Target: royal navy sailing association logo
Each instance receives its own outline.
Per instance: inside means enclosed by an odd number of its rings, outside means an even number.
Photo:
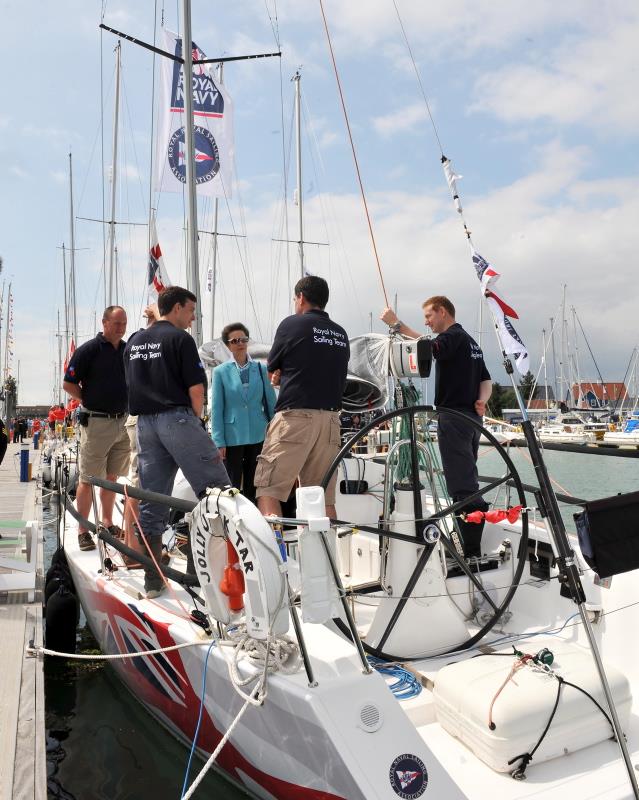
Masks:
[[[220,166],[218,146],[211,132],[202,126],[194,125],[195,176],[196,185],[207,183],[213,179],[219,171]],[[180,127],[174,132],[169,141],[167,151],[168,163],[175,177],[183,183],[186,183],[186,160],[185,131],[184,127]]]
[[[428,776],[425,764],[416,756],[412,754],[401,754],[392,763],[389,772],[389,778],[391,786],[397,795],[404,800],[414,800],[422,795],[427,788]]]

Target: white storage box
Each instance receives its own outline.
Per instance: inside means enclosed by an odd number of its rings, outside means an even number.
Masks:
[[[468,746],[477,757],[498,772],[513,772],[522,762],[508,763],[511,759],[532,751],[549,721],[556,700],[558,685],[556,678],[528,666],[518,670],[496,699],[492,713],[495,730],[489,728],[489,713],[491,702],[508,675],[516,659],[497,655],[483,655],[443,667],[435,678],[434,695],[437,719],[445,730]],[[573,752],[612,737],[612,727],[594,703],[579,690],[563,684],[557,710],[546,736],[530,762],[530,766]],[[533,655],[546,646],[555,656],[551,669],[563,678],[588,692],[609,713],[592,654],[584,649],[556,639],[536,640],[516,645],[519,651]],[[628,680],[619,670],[606,665],[606,672],[622,726],[627,727],[632,698]],[[496,652],[512,653],[512,648],[505,648]]]

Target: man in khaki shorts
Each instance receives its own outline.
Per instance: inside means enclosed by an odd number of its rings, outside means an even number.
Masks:
[[[75,351],[64,375],[63,390],[81,402],[80,419],[80,465],[76,504],[79,514],[85,518],[89,516],[92,500],[92,488],[87,479],[94,476],[114,481],[129,470],[129,439],[124,426],[127,416],[127,393],[123,358],[125,343],[123,339],[127,323],[126,311],[120,306],[110,306],[104,311],[102,322],[104,331],[82,345]],[[101,521],[113,535],[119,532],[113,524],[113,510],[116,496],[111,492],[100,488]],[[89,532],[81,525],[79,531],[79,545],[82,550],[94,549],[95,545]]]
[[[259,510],[265,515],[281,515],[281,503],[288,499],[296,480],[303,486],[318,485],[340,449],[340,424],[339,417],[350,352],[347,332],[323,311],[329,299],[329,288],[325,280],[317,276],[306,276],[298,281],[294,290],[295,313],[280,322],[268,359],[268,370],[273,384],[281,387],[273,418],[269,425],[255,475],[255,484]],[[335,473],[326,491],[326,510],[329,517],[335,518]]]

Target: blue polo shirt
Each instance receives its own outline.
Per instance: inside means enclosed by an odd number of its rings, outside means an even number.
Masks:
[[[124,368],[124,357],[125,343],[122,339],[116,348],[108,342],[102,333],[98,333],[94,338],[86,342],[76,349],[70,361],[64,376],[64,380],[81,386],[83,407],[92,411],[114,414],[127,412],[127,391]]]

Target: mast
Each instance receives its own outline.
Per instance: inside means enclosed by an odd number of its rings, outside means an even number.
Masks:
[[[115,49],[116,61],[115,90],[115,102],[113,132],[111,186],[111,214],[109,224],[109,262],[107,287],[106,306],[111,306],[114,302],[115,241],[115,221],[117,178],[117,162],[120,92],[121,44],[119,40]]]
[[[218,241],[218,226],[219,200],[217,196],[214,199],[213,239],[212,268],[210,291],[211,295],[210,302],[210,310],[211,314],[210,321],[210,340],[214,340],[215,312],[217,269]],[[218,83],[223,84],[223,63],[220,63],[218,73]]]
[[[6,324],[4,354],[4,373],[2,377],[2,382],[4,385],[4,382],[9,375],[9,343],[11,332],[11,294],[12,282],[10,282],[7,298]]]
[[[187,227],[187,288],[198,296],[199,286],[197,204],[195,177],[195,161],[193,119],[193,101],[192,82],[193,62],[190,0],[183,0],[183,28],[182,49],[183,61],[184,115],[186,178],[186,191],[188,204]],[[196,304],[194,321],[191,326],[191,332],[197,346],[202,345],[202,314],[200,304]]]
[[[574,353],[574,357],[576,373],[577,393],[578,393],[577,404],[577,408],[583,408],[583,400],[581,386],[581,380],[579,358],[579,352],[577,336],[576,319],[576,310],[574,306],[571,307],[573,321]],[[603,384],[602,389],[603,391]]]
[[[303,216],[302,181],[302,158],[301,135],[301,86],[300,88],[301,75],[298,69],[293,79],[295,86],[295,110],[296,132],[296,180],[297,186],[296,195],[298,210],[298,223],[299,237],[298,244],[299,260],[300,278],[303,278],[305,273],[304,264]]]
[[[77,318],[76,295],[75,266],[75,246],[74,223],[73,198],[72,156],[69,152],[69,174],[70,196],[70,233],[71,241],[70,264],[71,262],[70,271],[69,299],[71,306],[73,326],[71,332],[71,337],[77,345]]]
[[[555,331],[554,318],[550,318],[550,332],[552,348],[553,368],[554,389],[555,399],[556,403],[559,395],[557,380],[556,352],[555,349]]]
[[[563,288],[562,307],[562,321],[561,328],[560,351],[560,393],[564,391],[565,385],[567,387],[568,379],[564,372],[565,368],[566,348],[566,329],[565,306],[566,285],[564,284]],[[562,402],[565,402],[567,398],[567,390],[562,399]]]
[[[542,348],[543,356],[544,378],[545,404],[545,411],[546,421],[548,421],[549,414],[548,413],[548,384],[547,373],[546,350],[546,339],[545,335],[546,333],[545,328],[542,331]]]
[[[61,386],[62,364],[62,337],[60,329],[60,312],[58,308],[57,313],[57,335],[56,335],[58,347],[58,354],[57,369],[55,370],[54,385],[54,393],[53,402],[59,404],[61,401]]]
[[[65,326],[64,330],[65,342],[65,352],[68,353],[69,349],[69,301],[67,281],[66,260],[66,250],[64,241],[62,246],[63,266],[63,277],[64,299],[64,316]]]

